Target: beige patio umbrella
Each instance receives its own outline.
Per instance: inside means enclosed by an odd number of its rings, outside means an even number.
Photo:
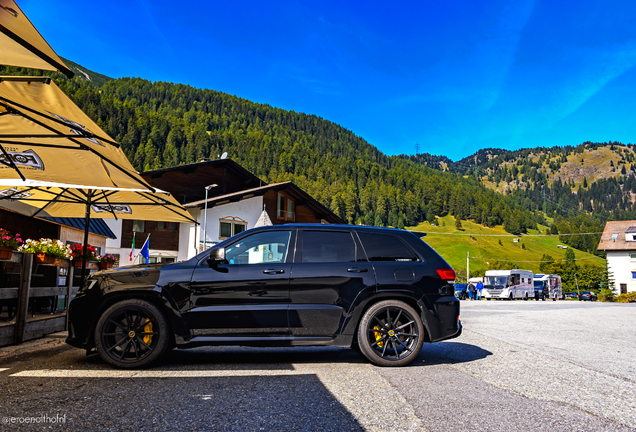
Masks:
[[[5,65],[44,70],[59,71],[71,78],[74,74],[48,44],[13,0],[0,0],[0,64]]]
[[[32,216],[45,215],[56,217],[83,217],[85,221],[84,248],[87,244],[90,217],[172,221],[189,223],[194,221],[183,207],[167,193],[156,192],[134,169],[118,144],[104,132],[87,116],[48,78],[36,77],[0,77],[0,188],[0,206]],[[82,278],[85,274],[85,262],[83,262]]]
[[[120,188],[153,191],[152,187],[143,180],[132,166],[118,143],[110,137],[62,92],[56,84],[46,77],[0,77],[0,179],[15,180],[14,185],[23,185],[25,180],[77,185],[83,185],[94,188]]]

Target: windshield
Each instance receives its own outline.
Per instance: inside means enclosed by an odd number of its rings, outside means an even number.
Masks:
[[[535,280],[534,283],[534,287],[537,288],[543,288],[544,286],[544,281],[540,280]]]
[[[484,285],[489,286],[506,286],[508,281],[508,276],[485,276],[484,279]]]

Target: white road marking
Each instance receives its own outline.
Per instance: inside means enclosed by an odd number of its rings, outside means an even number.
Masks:
[[[312,372],[300,372],[293,370],[183,370],[146,370],[142,371],[106,370],[77,370],[45,369],[43,370],[29,370],[16,373],[9,375],[12,377],[37,377],[60,378],[190,378],[213,377],[242,376],[268,376],[301,375],[309,374]]]

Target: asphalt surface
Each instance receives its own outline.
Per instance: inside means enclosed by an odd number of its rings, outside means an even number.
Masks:
[[[327,348],[264,349],[235,347],[176,350],[145,371],[124,371],[111,369],[97,356],[86,356],[83,351],[65,345],[60,338],[47,338],[17,346],[0,348],[0,430],[143,431],[451,431],[624,431],[636,427],[636,384],[634,367],[636,306],[600,303],[463,301],[461,317],[465,330],[460,338],[426,345],[413,364],[404,368],[380,368],[369,365],[361,355],[351,349]]]

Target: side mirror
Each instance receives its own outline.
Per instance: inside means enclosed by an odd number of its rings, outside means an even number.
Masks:
[[[221,247],[215,247],[211,249],[210,254],[208,261],[207,261],[210,266],[216,265],[225,262],[225,248]]]

